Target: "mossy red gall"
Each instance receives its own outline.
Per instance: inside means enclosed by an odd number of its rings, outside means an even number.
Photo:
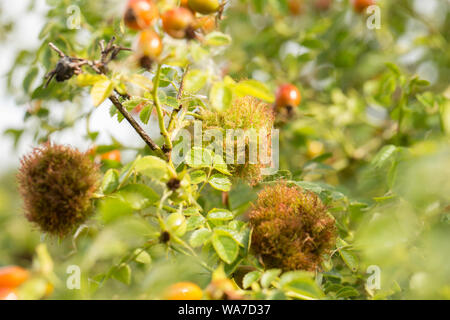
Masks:
[[[19,190],[24,200],[25,214],[28,220],[36,224],[44,232],[62,237],[68,234],[85,221],[93,212],[92,200],[100,179],[99,166],[93,162],[88,154],[67,146],[48,143],[36,148],[22,159],[18,175]]]
[[[336,236],[335,220],[327,211],[326,207],[316,194],[304,190],[297,186],[290,186],[283,182],[267,187],[258,194],[257,202],[249,214],[250,224],[253,229],[251,245],[251,249],[262,258],[266,268],[279,268],[285,271],[292,270],[304,270],[313,271],[319,269],[324,255],[328,254],[335,246]]]

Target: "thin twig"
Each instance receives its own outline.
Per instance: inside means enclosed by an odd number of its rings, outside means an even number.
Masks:
[[[183,94],[185,78],[187,74],[189,71],[190,65],[188,64],[185,69],[181,79],[179,89],[178,88],[177,100],[180,104],[181,100]]]
[[[109,99],[119,111],[135,130],[146,143],[150,148],[152,150],[158,153],[158,155],[166,159],[167,157],[163,151],[161,149],[147,134],[140,126],[126,109],[120,102],[116,96],[112,95],[109,98]]]
[[[188,65],[187,65],[183,73],[178,90],[177,97],[176,96],[178,107],[173,109],[169,120],[168,129],[169,135],[171,135],[173,130],[174,130],[175,120],[178,115],[178,114],[183,108],[182,100],[184,87],[185,78],[187,74],[189,71],[190,66]]]
[[[51,42],[49,44],[50,48],[51,48],[55,51],[57,52],[61,59],[62,58],[66,56],[58,47],[57,47]]]
[[[188,115],[200,120],[203,120],[203,117],[201,115],[194,112],[186,112],[186,115]]]

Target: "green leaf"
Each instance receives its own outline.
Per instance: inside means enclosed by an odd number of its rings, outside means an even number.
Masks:
[[[142,184],[130,184],[119,190],[116,194],[120,199],[126,202],[135,210],[141,210],[146,208],[150,206],[159,200],[159,196],[154,190],[147,186]]]
[[[187,219],[187,231],[190,231],[196,229],[201,226],[205,222],[205,218],[201,215],[194,215],[196,216],[192,216]]]
[[[231,180],[226,176],[222,174],[215,174],[211,176],[208,182],[214,189],[227,192],[228,191],[231,189],[231,184],[232,186]]]
[[[127,264],[122,264],[113,272],[112,277],[117,280],[125,284],[129,285],[131,281],[131,269],[129,265]]]
[[[38,74],[39,71],[37,67],[32,67],[34,68],[31,68],[25,77],[22,84],[23,86],[24,91],[28,93],[32,84]]]
[[[342,288],[336,292],[336,297],[339,298],[346,298],[359,296],[359,293],[355,288],[348,286]]]
[[[435,100],[435,99],[432,93],[430,92],[426,92],[422,94],[417,94],[416,97],[420,103],[421,102],[425,107],[429,108],[431,108],[434,106]]]
[[[148,122],[150,118],[153,108],[153,104],[151,104],[144,106],[144,107],[141,111],[139,115],[140,120],[145,124],[148,124]]]
[[[200,90],[206,83],[208,79],[208,75],[203,71],[198,69],[192,69],[186,74],[184,82],[184,91],[194,93]]]
[[[145,90],[151,90],[153,86],[153,83],[151,79],[145,77],[145,76],[138,74],[134,74],[126,80],[128,80],[130,82]]]
[[[227,165],[221,156],[217,155],[214,155],[213,164],[213,168],[222,173],[227,175],[231,175],[231,174],[228,170]]]
[[[324,188],[323,188],[319,185],[313,182],[303,181],[298,181],[294,182],[299,186],[306,190],[319,194],[324,191]]]
[[[212,232],[204,227],[193,232],[189,240],[190,245],[193,247],[199,247],[201,246],[207,241],[211,238]]]
[[[386,145],[375,155],[371,162],[371,165],[378,168],[383,167],[388,161],[392,159],[392,158],[395,154],[397,150],[397,147],[393,145]]]
[[[138,156],[137,159],[127,164],[120,170],[119,179],[120,183],[123,184],[124,184],[132,173],[135,168],[136,160],[137,162],[140,158],[140,156]]]
[[[139,104],[144,103],[148,103],[145,98],[139,97],[132,97],[132,98],[127,100],[123,102],[123,106],[129,111],[130,111],[137,107]]]
[[[185,160],[188,165],[193,168],[204,168],[204,167],[208,168],[212,166],[213,162],[213,158],[210,150],[202,148],[197,147],[193,147],[187,155]]]
[[[204,44],[211,46],[223,46],[228,45],[230,44],[232,40],[230,36],[226,34],[216,31],[209,33],[205,38]]]
[[[160,180],[164,178],[168,175],[168,167],[167,163],[163,160],[157,157],[153,156],[146,156],[137,160],[135,166],[135,170],[140,173],[148,177],[153,179]]]
[[[228,86],[221,82],[215,82],[211,88],[209,95],[210,102],[212,107],[217,110],[225,110],[231,105],[233,96],[233,92],[232,91]]]
[[[192,184],[198,184],[204,182],[206,179],[206,173],[202,170],[197,170],[190,173],[191,181]]]
[[[309,298],[318,299],[323,297],[324,295],[322,291],[314,279],[314,274],[310,272],[304,271],[291,271],[283,274],[280,279],[280,286],[286,290],[292,291],[300,295],[299,298],[303,298],[307,299]]]
[[[239,232],[236,237],[236,239],[241,246],[244,247],[246,253],[248,251],[250,244],[251,239],[251,235],[252,229],[248,228],[245,228]]]
[[[301,45],[304,46],[308,48],[316,49],[318,48],[322,48],[323,46],[322,42],[318,39],[314,38],[307,38],[301,42]]]
[[[237,258],[239,251],[239,246],[234,239],[228,236],[222,234],[214,233],[212,237],[212,243],[215,250],[217,254],[222,260],[228,264],[230,264]]]
[[[400,69],[395,64],[391,63],[386,63],[386,67],[388,67],[395,75],[400,76],[401,74]]]
[[[281,274],[281,269],[270,269],[272,270],[268,270],[262,274],[261,279],[261,284],[263,288],[267,288],[271,285],[273,281],[275,281],[277,277]]]
[[[114,87],[113,83],[111,80],[107,79],[102,79],[104,80],[96,81],[91,90],[91,96],[93,103],[94,107],[98,106],[106,99],[112,94]]]
[[[275,97],[272,91],[267,86],[260,82],[256,80],[246,80],[239,82],[235,87],[235,92],[241,96],[249,95],[266,101],[270,103],[274,102]]]
[[[104,80],[108,80],[108,78],[107,77],[103,75],[92,74],[84,73],[80,73],[76,78],[77,85],[82,87],[87,86],[91,86],[100,81]]]
[[[285,272],[280,278],[280,284],[281,286],[285,286],[294,281],[308,279],[313,280],[314,278],[314,272],[302,271],[298,270],[300,271],[293,271]]]
[[[339,252],[343,260],[348,267],[354,272],[356,272],[358,269],[359,261],[358,263],[358,258],[356,254],[348,250],[340,249]]]
[[[244,245],[241,240],[242,240],[240,235],[239,232],[236,231],[231,229],[224,226],[219,226],[214,229],[215,233],[225,235],[230,237],[234,239],[239,246],[244,247]]]
[[[122,217],[131,215],[133,212],[133,208],[126,202],[121,199],[112,197],[107,197],[100,200],[99,207],[99,211],[101,219],[104,223],[109,223],[117,219]]]
[[[133,259],[137,262],[143,264],[150,264],[152,260],[150,255],[144,250],[140,249],[136,249],[133,253],[137,256]]]
[[[199,213],[199,208],[197,207],[188,207],[183,210],[183,215],[187,216],[198,215]]]
[[[104,195],[105,194],[109,194],[116,190],[119,185],[119,173],[117,170],[113,169],[109,169],[105,174],[102,182],[101,189]]]
[[[267,300],[287,300],[287,298],[284,292],[280,290],[274,290],[270,292],[269,296],[267,296]]]
[[[207,215],[207,219],[213,222],[217,222],[231,220],[235,217],[234,216],[232,212],[228,210],[224,209],[219,209],[215,208],[211,210],[210,210]]]
[[[418,76],[414,76],[416,77],[412,78],[409,84],[409,91],[412,92],[415,88],[417,85],[418,87],[425,86],[429,86],[430,84],[430,82],[426,80],[422,79],[418,79],[420,78]]]
[[[252,284],[260,279],[262,274],[260,271],[253,271],[246,274],[243,279],[243,288],[245,289],[249,288]]]

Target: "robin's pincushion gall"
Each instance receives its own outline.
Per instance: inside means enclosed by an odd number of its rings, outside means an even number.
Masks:
[[[230,107],[225,110],[214,112],[206,111],[202,113],[203,121],[203,130],[219,130],[223,132],[224,142],[224,159],[228,148],[229,154],[234,154],[235,160],[230,166],[233,175],[254,184],[261,180],[261,169],[270,165],[270,163],[264,163],[260,157],[259,153],[259,149],[265,146],[267,149],[267,157],[270,157],[271,144],[271,132],[274,122],[274,114],[270,107],[266,104],[252,97],[247,96],[235,100]],[[265,134],[265,138],[257,141],[258,153],[255,163],[250,163],[249,151],[252,149],[249,145],[249,139],[245,141],[244,146],[237,145],[238,138],[233,144],[226,145],[226,131],[232,128],[234,133],[239,134],[239,131],[244,134],[249,132],[248,130],[253,129],[257,136]],[[238,148],[245,148],[245,159],[244,163],[239,163],[236,158]]]
[[[93,162],[87,153],[83,153],[68,146],[47,143],[36,148],[22,159],[18,175],[19,189],[24,201],[25,214],[28,220],[38,225],[43,232],[62,237],[68,234],[87,219],[93,211],[92,200],[100,179],[100,172],[97,164]]]
[[[335,219],[327,213],[327,209],[316,194],[304,190],[297,186],[289,186],[284,183],[279,183],[273,186],[269,186],[259,193],[257,201],[249,215],[250,224],[253,229],[252,235],[251,248],[254,252],[259,255],[267,268],[279,268],[285,271],[292,270],[304,270],[313,271],[319,268],[324,255],[328,254],[335,245],[336,237]]]

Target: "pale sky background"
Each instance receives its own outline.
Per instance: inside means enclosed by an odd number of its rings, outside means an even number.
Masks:
[[[6,42],[0,44],[0,136],[0,172],[4,171],[5,169],[16,165],[18,157],[17,153],[13,151],[11,138],[3,136],[2,133],[5,129],[21,125],[23,117],[23,108],[17,108],[14,99],[7,94],[5,89],[6,83],[5,74],[10,66],[14,58],[14,54],[18,48],[27,48],[37,46],[37,35],[42,25],[42,21],[36,11],[36,14],[26,14],[17,24],[14,34],[8,38],[13,40],[13,44]],[[9,1],[2,1],[0,5],[4,16],[9,17],[15,17],[24,11],[28,1]],[[40,7],[41,13],[44,8]]]

